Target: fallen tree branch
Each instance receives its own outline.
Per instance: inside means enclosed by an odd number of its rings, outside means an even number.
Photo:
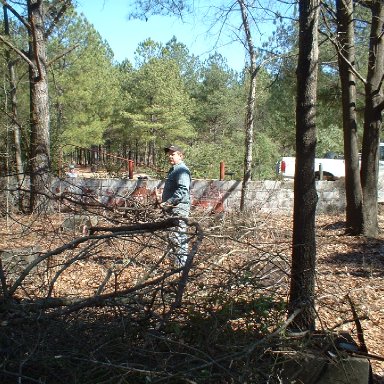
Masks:
[[[144,231],[147,232],[151,232],[170,228],[178,225],[179,218],[172,217],[165,220],[159,222],[155,222],[143,223],[125,226],[111,227],[102,227],[94,226],[89,228],[90,235],[92,235],[96,232],[109,232],[113,233],[122,232],[126,233],[135,232],[135,233]]]
[[[99,240],[122,236],[131,235],[143,232],[155,232],[153,231],[168,229],[176,226],[179,219],[175,218],[170,218],[160,222],[137,224],[128,226],[112,227],[92,227],[92,233],[97,232],[109,232],[108,234],[100,235],[91,235],[78,238],[53,250],[39,256],[25,268],[13,285],[9,288],[8,295],[11,296],[15,293],[18,288],[34,267],[43,261],[53,256],[63,253],[64,251],[73,249],[77,247],[81,244],[91,240]]]

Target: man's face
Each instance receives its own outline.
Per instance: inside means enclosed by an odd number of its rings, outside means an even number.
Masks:
[[[179,164],[182,160],[182,154],[179,152],[172,151],[168,151],[167,154],[170,164],[174,165]]]

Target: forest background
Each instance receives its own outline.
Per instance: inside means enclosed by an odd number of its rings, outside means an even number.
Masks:
[[[242,179],[245,145],[245,110],[249,81],[248,67],[239,73],[229,68],[224,57],[214,51],[204,62],[189,52],[188,48],[175,37],[165,44],[149,39],[139,44],[134,55],[134,63],[126,60],[121,63],[115,62],[109,45],[86,19],[72,8],[57,22],[55,32],[47,38],[49,89],[51,149],[53,167],[58,171],[60,150],[70,154],[76,147],[87,148],[103,145],[107,151],[160,169],[165,167],[161,149],[166,143],[175,142],[185,147],[189,165],[195,178],[218,178],[220,160],[224,161],[237,179]],[[275,178],[275,164],[281,156],[295,154],[295,109],[297,49],[297,23],[294,10],[290,19],[280,15],[275,5],[265,17],[274,17],[276,29],[267,44],[257,49],[258,74],[255,112],[252,175],[253,179]],[[319,80],[317,127],[318,131],[317,156],[331,151],[341,155],[343,151],[340,80],[337,68],[337,54],[331,43],[325,38],[321,45],[321,60]],[[11,51],[15,64],[18,106],[17,123],[19,127],[23,162],[28,165],[30,134],[29,85],[27,79],[28,67]],[[12,167],[15,149],[12,128],[9,122],[10,98],[6,91],[1,96],[1,172]],[[12,18],[10,34],[15,45],[22,51],[29,38],[18,21]],[[361,28],[357,41],[358,62],[365,66],[367,56],[366,29]],[[8,61],[3,59],[1,67],[4,89],[8,88]],[[0,47],[4,59],[9,49],[3,43]]]

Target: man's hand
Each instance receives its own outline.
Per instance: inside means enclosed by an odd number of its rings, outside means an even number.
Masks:
[[[162,202],[161,204],[160,202],[160,207],[164,209],[168,209],[172,207],[173,207],[173,205],[167,202]]]

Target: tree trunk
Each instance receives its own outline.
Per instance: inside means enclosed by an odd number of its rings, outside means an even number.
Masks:
[[[50,193],[50,136],[49,127],[50,119],[49,114],[48,83],[46,67],[47,63],[46,56],[46,46],[44,34],[44,27],[43,4],[43,0],[28,0],[28,17],[30,25],[29,35],[30,36],[29,56],[35,67],[30,67],[30,106],[31,124],[30,172],[31,192],[30,205],[31,211],[40,211],[46,208],[47,197]]]
[[[338,48],[338,60],[342,94],[343,127],[344,137],[345,177],[346,203],[346,230],[348,234],[355,235],[361,234],[363,229],[362,194],[360,179],[359,157],[356,114],[356,87],[355,76],[351,67],[355,65],[354,29],[353,14],[353,0],[336,0],[337,14]]]
[[[297,95],[296,118],[296,162],[294,188],[294,209],[292,262],[289,307],[289,316],[300,307],[301,311],[297,316],[292,324],[293,328],[301,330],[311,330],[315,328],[315,314],[314,303],[316,254],[315,227],[316,206],[318,198],[316,190],[314,166],[316,143],[316,124],[315,120],[316,112],[317,90],[318,55],[318,19],[320,0],[304,0],[299,2],[299,54],[297,70]]]
[[[15,159],[16,171],[18,183],[18,188],[21,190],[25,188],[24,183],[25,177],[22,159],[21,140],[20,125],[18,120],[17,105],[17,93],[16,95],[17,86],[14,62],[11,57],[10,51],[7,48],[6,55],[6,59],[8,64],[9,76],[10,95],[11,109],[11,129],[13,133],[13,140],[15,155]],[[9,22],[8,17],[8,12],[7,8],[3,5],[4,23],[4,28],[6,36],[10,36]],[[21,191],[19,193],[19,198],[18,200],[19,208],[22,209]]]
[[[251,181],[252,161],[253,132],[254,126],[254,113],[256,94],[256,77],[257,73],[256,62],[256,55],[252,39],[248,18],[248,11],[243,0],[238,0],[240,7],[242,16],[243,26],[246,37],[250,60],[250,67],[249,71],[250,75],[250,81],[247,104],[245,130],[245,147],[244,170],[244,174],[242,186],[240,205],[240,211],[244,211],[246,209],[245,204],[245,198],[247,194],[249,182]]]
[[[377,0],[371,2],[370,9],[371,7],[372,17],[369,48],[369,55],[367,81],[365,87],[365,102],[364,125],[362,153],[361,168],[361,180],[363,195],[363,234],[370,237],[376,237],[378,234],[378,221],[377,217],[378,211],[377,196],[378,192],[377,187],[378,180],[379,148],[383,105],[382,82],[384,75],[384,43],[383,36],[384,14],[384,5],[382,1]]]

